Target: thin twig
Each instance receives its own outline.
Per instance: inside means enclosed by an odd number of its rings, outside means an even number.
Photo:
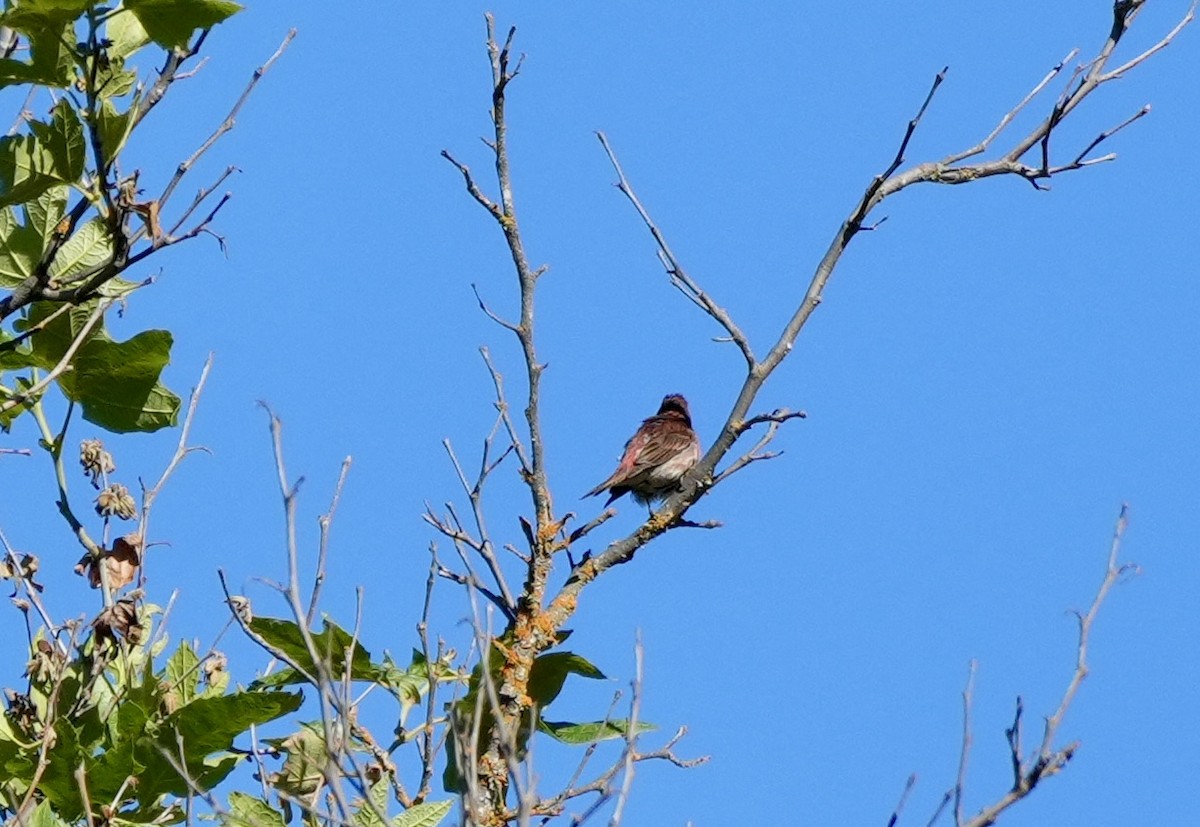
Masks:
[[[192,155],[178,165],[175,173],[157,200],[160,208],[165,206],[181,180],[198,160],[205,153],[226,133],[233,129],[238,114],[257,84],[266,73],[283,54],[297,34],[297,30],[294,28],[289,31],[273,54],[253,72],[251,79],[224,119]]]
[[[71,362],[78,350],[88,338],[92,330],[100,320],[111,304],[110,300],[101,300],[97,305],[58,362],[42,379],[23,391],[17,392],[0,404],[0,414],[36,398],[52,382],[72,367]]]
[[[145,550],[149,543],[149,527],[151,510],[157,498],[168,480],[185,457],[196,451],[208,452],[208,448],[187,445],[197,408],[213,364],[214,354],[210,352],[206,359],[197,382],[190,395],[187,411],[184,418],[176,448],[168,464],[155,484],[149,489],[142,483],[142,509],[140,529],[143,539],[143,550],[139,557],[138,569],[144,569],[145,559]]]
[[[906,782],[899,800],[887,822],[887,827],[895,827],[898,821],[909,796],[915,786],[917,779],[916,774],[910,774]]]
[[[712,487],[714,470],[741,435],[751,407],[765,381],[791,352],[799,335],[823,299],[824,292],[850,241],[868,226],[867,219],[884,200],[917,183],[963,184],[999,175],[1015,175],[1038,187],[1039,181],[1066,168],[1033,166],[1021,160],[1029,151],[1043,141],[1081,102],[1107,80],[1103,69],[1133,16],[1129,13],[1145,1],[1139,0],[1125,8],[1118,2],[1110,35],[1077,83],[1071,86],[1049,115],[995,159],[964,165],[932,161],[901,170],[906,151],[944,76],[939,73],[913,119],[909,121],[894,158],[882,174],[875,176],[835,234],[812,276],[804,296],[768,353],[749,369],[719,435],[697,465],[682,479],[680,492],[669,498],[651,520],[578,566],[547,607],[551,628],[561,628],[577,607],[579,593],[605,570],[630,561],[639,549],[666,530]],[[1192,20],[1190,13],[1159,42],[1166,45]],[[1029,96],[1001,120],[1001,129],[1028,103]],[[1033,91],[1041,92],[1060,71],[1058,66]],[[1104,162],[1111,156],[1080,161],[1077,168]],[[947,158],[953,162],[974,154],[974,149]]]
[[[489,475],[512,449],[511,443],[494,463],[489,464],[489,456],[492,440],[495,434],[495,427],[492,432],[485,440],[481,456],[479,475],[474,484],[469,483],[451,443],[449,439],[443,439],[443,446],[449,457],[459,480],[471,504],[479,542],[472,546],[486,564],[500,594],[503,598],[505,613],[511,617],[516,608],[516,602],[494,552],[493,544],[489,537],[482,506],[482,493],[484,485]]]
[[[1014,717],[1012,726],[1005,731],[1006,739],[1009,745],[1013,776],[1013,790],[1019,789],[1022,785],[1023,773],[1022,734],[1023,702],[1019,695],[1016,700]]]
[[[608,827],[619,827],[630,792],[635,772],[635,761],[640,713],[643,675],[644,650],[639,629],[635,643],[635,676],[631,684],[631,696],[630,713],[626,733],[626,743],[622,782]]]
[[[738,347],[750,368],[754,367],[757,363],[748,339],[725,309],[714,301],[686,272],[669,246],[663,234],[637,197],[604,133],[596,132],[597,137],[618,177],[617,188],[631,203],[653,237],[668,273],[683,293],[716,321],[727,332],[729,340]]]
[[[1040,782],[1057,774],[1071,761],[1079,745],[1076,741],[1056,749],[1054,743],[1064,718],[1089,670],[1087,658],[1091,631],[1100,608],[1111,590],[1124,576],[1138,571],[1137,565],[1119,563],[1120,547],[1128,521],[1128,507],[1122,504],[1110,545],[1105,574],[1087,612],[1077,615],[1079,631],[1075,668],[1055,712],[1046,719],[1044,735],[1035,759],[1027,769],[1021,758],[1020,734],[1023,709],[1019,698],[1012,728],[1006,731],[1013,766],[1014,782],[1011,788],[996,801],[980,810],[974,817],[964,823],[964,827],[990,827],[1004,811],[1030,794]]]
[[[962,694],[963,712],[962,739],[956,780],[954,790],[954,815],[956,827],[962,827],[963,821],[963,802],[967,770],[972,740],[971,713],[975,677],[977,668],[977,661],[972,659],[970,663],[967,681]]]
[[[1089,673],[1087,658],[1091,632],[1098,612],[1108,593],[1123,575],[1140,570],[1136,564],[1120,564],[1119,557],[1121,542],[1128,524],[1128,506],[1122,504],[1110,546],[1105,575],[1088,611],[1084,614],[1077,614],[1079,633],[1075,670],[1056,710],[1046,721],[1044,734],[1039,753],[1044,760],[1051,757],[1054,739],[1065,715],[1083,681]]]
[[[319,536],[317,567],[306,616],[307,623],[311,626],[314,621],[319,604],[320,596],[326,575],[326,567],[330,530],[353,459],[347,455],[342,462],[329,509],[318,518]]]

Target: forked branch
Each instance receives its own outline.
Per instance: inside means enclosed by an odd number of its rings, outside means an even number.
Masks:
[[[1088,653],[1091,633],[1100,608],[1115,585],[1125,577],[1138,571],[1136,564],[1120,562],[1120,547],[1128,522],[1128,508],[1123,505],[1118,516],[1106,563],[1105,573],[1087,611],[1078,614],[1078,640],[1074,670],[1053,714],[1046,718],[1042,742],[1037,751],[1027,756],[1023,754],[1022,737],[1024,706],[1021,698],[1017,698],[1013,723],[1005,731],[1012,767],[1012,783],[1007,791],[968,819],[964,815],[964,799],[966,772],[972,745],[971,715],[975,670],[973,661],[963,695],[963,727],[957,778],[927,823],[935,824],[951,802],[956,827],[991,827],[1002,813],[1026,797],[1043,781],[1061,772],[1071,760],[1079,747],[1078,740],[1056,747],[1059,730],[1082,682],[1089,672]]]
[[[1014,119],[1061,73],[1066,60],[1054,67],[978,144],[934,162],[928,162],[901,170],[911,143],[946,73],[939,72],[913,118],[908,123],[892,160],[882,173],[873,178],[835,234],[812,276],[806,292],[765,357],[748,361],[747,374],[718,436],[695,468],[684,479],[683,488],[643,525],[576,568],[549,608],[557,625],[569,617],[584,586],[609,567],[628,562],[643,545],[672,527],[711,486],[728,477],[728,471],[714,476],[715,469],[745,431],[749,411],[766,380],[792,350],[799,335],[822,300],[825,289],[850,242],[862,230],[871,228],[867,221],[884,200],[917,183],[963,184],[999,175],[1017,176],[1040,188],[1042,179],[1107,160],[1112,156],[1087,157],[1107,139],[1145,114],[1145,109],[1108,130],[1077,153],[1070,162],[1056,166],[1040,157],[1035,166],[1023,160],[1033,147],[1046,146],[1057,126],[1097,89],[1170,44],[1193,18],[1197,2],[1193,2],[1184,17],[1156,44],[1116,70],[1105,70],[1117,46],[1146,0],[1116,0],[1110,34],[1095,56],[1077,71],[1065,93],[1054,102],[1044,119],[995,158],[964,165],[964,160],[988,151]],[[631,199],[672,271],[682,271],[661,232],[638,201]],[[619,175],[618,188],[627,195],[633,191],[606,138],[600,138]],[[736,326],[727,323],[728,314],[718,308],[709,312],[737,343]],[[741,468],[760,457],[753,449],[730,466]],[[708,295],[697,284],[694,293]]]

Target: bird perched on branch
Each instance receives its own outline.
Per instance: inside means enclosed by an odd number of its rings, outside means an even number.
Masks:
[[[619,465],[612,475],[584,496],[595,496],[606,490],[610,493],[606,506],[627,493],[631,493],[635,501],[644,505],[665,498],[675,490],[682,476],[698,462],[700,455],[700,444],[692,425],[687,401],[682,395],[672,394],[664,398],[656,415],[646,419],[625,446]]]

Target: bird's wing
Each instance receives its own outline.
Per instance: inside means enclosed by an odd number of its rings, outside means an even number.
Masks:
[[[646,441],[639,451],[634,462],[631,475],[660,465],[674,458],[681,453],[688,450],[693,446],[695,439],[694,433],[685,424],[668,421],[659,428],[654,438]]]
[[[595,496],[614,485],[621,483],[642,470],[639,464],[639,458],[647,441],[647,436],[643,429],[639,429],[626,443],[622,456],[617,468],[610,477],[583,496],[586,497]]]

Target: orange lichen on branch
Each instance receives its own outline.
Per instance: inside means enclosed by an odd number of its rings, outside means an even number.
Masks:
[[[530,624],[535,632],[538,633],[538,649],[547,647],[541,642],[553,640],[557,628],[552,616],[549,612],[539,612],[532,620]]]
[[[569,616],[574,613],[577,607],[577,595],[573,593],[560,593],[552,602],[548,614],[553,615]]]
[[[565,520],[561,519],[546,523],[537,531],[537,537],[540,544],[548,546],[554,545],[554,541],[557,535],[562,532],[565,524]]]

